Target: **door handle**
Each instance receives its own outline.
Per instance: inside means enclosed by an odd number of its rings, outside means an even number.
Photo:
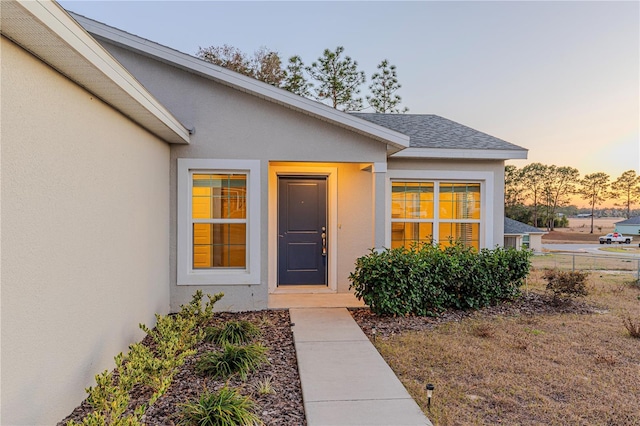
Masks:
[[[327,255],[326,238],[326,227],[323,226],[322,229],[321,237],[322,239],[322,256],[326,256]]]

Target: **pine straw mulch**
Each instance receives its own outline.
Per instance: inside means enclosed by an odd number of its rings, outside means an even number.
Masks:
[[[219,390],[226,384],[238,390],[242,395],[251,396],[255,403],[255,411],[266,425],[306,425],[302,398],[302,394],[288,310],[272,310],[238,313],[215,313],[213,326],[231,320],[249,320],[262,330],[262,336],[256,340],[269,348],[268,353],[269,364],[263,366],[249,375],[246,382],[235,376],[226,381],[204,377],[195,372],[195,363],[204,352],[218,350],[215,344],[199,343],[196,347],[198,353],[187,360],[174,377],[172,384],[166,393],[147,410],[143,419],[144,424],[170,426],[177,424],[179,420],[180,405],[188,401],[197,399],[204,389],[211,391]],[[85,401],[57,425],[61,426],[70,420],[80,421],[91,409],[88,403]],[[152,392],[144,388],[134,388],[131,397],[131,403],[147,401]],[[270,378],[273,394],[260,394],[257,389],[258,383]],[[142,342],[148,344],[148,338]]]
[[[430,330],[439,325],[449,322],[458,322],[466,318],[478,316],[509,316],[565,313],[582,314],[590,314],[598,312],[598,308],[584,302],[576,300],[570,300],[560,303],[555,302],[552,296],[528,291],[523,293],[521,297],[511,302],[505,302],[476,311],[449,310],[436,317],[402,316],[377,316],[367,308],[350,308],[351,314],[360,327],[371,340],[373,336],[372,329],[376,327],[376,338],[386,339],[407,331],[413,331]]]

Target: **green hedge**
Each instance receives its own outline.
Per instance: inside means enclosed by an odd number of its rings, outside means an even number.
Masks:
[[[459,244],[454,244],[445,248],[441,248],[426,244],[408,248],[386,249],[380,252],[372,250],[370,254],[357,259],[355,270],[348,278],[351,282],[350,289],[354,289],[356,297],[364,301],[375,314],[382,315],[406,315],[435,316],[448,308],[465,309],[475,309],[490,305],[502,300],[511,299],[520,295],[520,287],[529,273],[531,252],[527,250],[505,249],[501,248],[476,250]]]

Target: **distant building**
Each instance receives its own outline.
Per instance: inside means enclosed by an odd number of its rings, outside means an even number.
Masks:
[[[546,234],[547,232],[524,223],[505,217],[504,220],[504,248],[514,248],[519,249],[524,248],[528,248],[537,253],[542,252],[542,235]]]
[[[615,223],[615,231],[623,234],[624,235],[640,235],[640,216],[636,216],[620,222]]]

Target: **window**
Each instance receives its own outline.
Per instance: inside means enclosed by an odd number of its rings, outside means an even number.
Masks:
[[[431,242],[433,237],[434,207],[434,183],[407,182],[392,182],[392,248],[403,246],[407,247],[413,242]]]
[[[436,241],[442,245],[449,245],[451,241],[460,240],[466,245],[480,249],[480,239],[481,199],[480,183],[466,182],[442,182],[438,181],[430,182],[392,181],[391,188],[391,247],[407,247],[414,242],[429,243]]]
[[[259,160],[226,160],[178,159],[178,284],[258,284],[260,280],[260,260],[259,239],[260,217]]]
[[[246,268],[246,232],[247,224],[246,215],[247,211],[246,198],[246,174],[207,174],[193,173],[192,178],[192,209],[193,231],[193,269],[220,268]]]

